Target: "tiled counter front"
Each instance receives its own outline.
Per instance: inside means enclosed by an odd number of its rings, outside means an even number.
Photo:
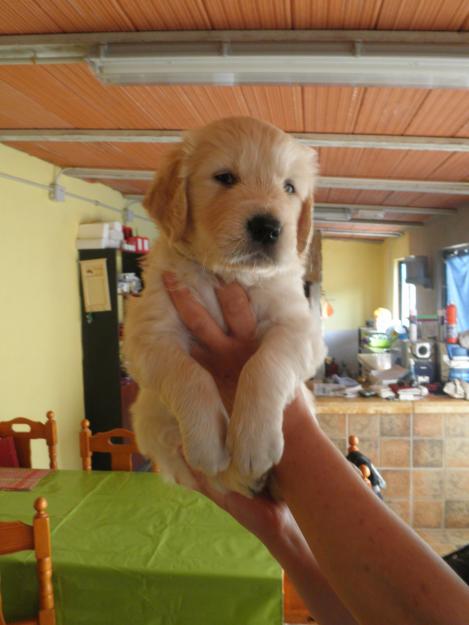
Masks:
[[[348,436],[354,434],[360,438],[359,447],[381,471],[388,484],[383,494],[388,505],[406,521],[417,528],[469,528],[469,402],[440,398],[409,402],[364,399],[352,400],[341,400],[329,398],[318,398],[316,402],[317,414],[322,428],[342,452],[346,453]]]

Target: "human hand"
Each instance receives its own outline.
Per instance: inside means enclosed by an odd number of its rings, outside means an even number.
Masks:
[[[245,291],[239,284],[235,283],[220,286],[216,292],[227,328],[226,333],[201,304],[194,298],[189,289],[178,284],[173,273],[165,272],[163,276],[163,282],[174,306],[181,320],[198,342],[193,344],[190,355],[213,376],[227,411],[231,412],[239,376],[244,365],[258,347],[256,336],[256,320]]]

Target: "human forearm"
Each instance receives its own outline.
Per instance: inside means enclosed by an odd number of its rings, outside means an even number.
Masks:
[[[269,550],[285,572],[308,609],[311,615],[321,625],[357,625],[357,622],[343,605],[321,572],[317,563],[305,539],[292,518],[292,525],[283,531],[281,536],[277,536],[264,541]]]
[[[285,453],[276,471],[279,488],[329,583],[362,625],[392,625],[396,623],[410,625],[465,625],[469,611],[469,590],[435,554],[367,488],[310,416],[304,403],[299,399],[286,410],[284,430],[285,438]]]

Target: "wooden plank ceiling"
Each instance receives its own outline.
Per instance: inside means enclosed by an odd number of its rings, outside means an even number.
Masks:
[[[0,66],[0,129],[189,129],[229,115],[249,115],[269,121],[289,132],[308,132],[469,138],[469,90],[320,86],[104,86],[84,64],[31,66]],[[173,0],[167,3],[156,0],[74,0],[43,0],[40,5],[34,0],[3,0],[0,35],[163,30],[236,29],[335,29],[469,31],[469,3],[465,0],[429,0],[412,2],[400,0],[260,0],[256,2],[244,0]],[[321,148],[319,152],[321,175],[362,178],[387,178],[400,180],[469,181],[469,153],[354,148]],[[62,167],[84,167],[152,170],[158,168],[159,159],[167,146],[159,144],[125,143],[75,143],[39,142],[9,142],[11,146]],[[467,196],[438,194],[322,188],[317,191],[317,202],[389,206],[455,208],[469,201]],[[127,194],[143,193],[149,184],[142,181],[106,180],[107,184]],[[381,221],[375,225],[355,227],[361,231],[399,231],[400,227],[386,225]],[[387,213],[386,219],[423,222],[428,217]]]

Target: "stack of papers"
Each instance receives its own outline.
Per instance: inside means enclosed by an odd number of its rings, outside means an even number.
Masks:
[[[423,386],[417,386],[417,387],[398,389],[398,395],[400,400],[413,401],[421,399],[429,394],[429,392],[427,388]]]
[[[123,240],[123,235],[122,224],[119,222],[98,222],[100,223],[80,224],[78,231],[76,245],[77,249],[93,249],[120,248]]]

